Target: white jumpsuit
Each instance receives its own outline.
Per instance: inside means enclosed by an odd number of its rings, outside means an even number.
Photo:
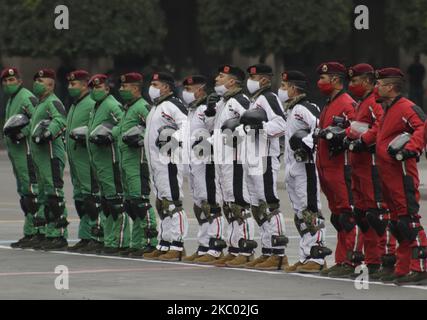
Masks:
[[[206,115],[205,117],[206,104],[200,104],[196,106],[190,106],[188,114],[189,131],[189,154],[190,152],[189,177],[190,187],[193,198],[194,204],[200,208],[204,200],[209,204],[221,208],[222,204],[222,197],[218,183],[215,177],[215,166],[210,156],[209,159],[207,154],[200,158],[196,156],[197,148],[193,148],[194,143],[199,139],[201,131],[204,138],[210,136]],[[210,239],[222,239],[223,235],[224,221],[224,217],[220,216],[210,222],[205,220],[199,227],[197,238],[199,242],[198,254],[202,255],[207,253],[218,258],[221,252],[210,246]]]
[[[160,148],[155,144],[159,136],[159,129],[165,126],[175,126],[179,129],[174,136],[179,137],[185,129],[187,121],[187,110],[179,99],[173,96],[170,96],[161,101],[151,109],[146,122],[147,126],[145,140],[145,150],[149,166],[154,193],[159,200],[166,199],[172,202],[182,202],[183,197],[182,186],[184,165],[180,163],[167,162],[167,156],[160,156]],[[161,221],[159,233],[159,244],[157,249],[162,251],[173,250],[182,251],[184,239],[188,231],[188,223],[186,214],[184,210],[179,210]],[[175,207],[171,205],[168,210],[174,211]]]
[[[287,126],[285,138],[285,182],[287,191],[297,219],[302,219],[302,212],[308,208],[310,202],[312,207],[312,212],[317,206],[317,210],[320,214],[321,207],[320,198],[320,189],[317,171],[313,160],[308,160],[304,162],[298,162],[295,160],[294,153],[290,146],[289,141],[296,131],[301,130],[307,130],[309,133],[303,140],[306,145],[313,148],[314,144],[312,134],[317,126],[318,120],[319,108],[315,105],[304,99],[299,101],[295,104],[291,104],[286,113],[287,117]],[[310,251],[313,246],[319,245],[323,246],[325,238],[325,227],[313,234],[307,232],[300,238],[300,262],[305,263],[313,261],[321,265],[325,264],[323,259],[310,259]],[[324,223],[324,219],[316,219],[316,225],[320,225]],[[305,227],[304,223],[300,226],[303,232]],[[312,159],[316,159],[314,154]]]
[[[251,101],[250,109],[261,108],[266,111],[268,121],[264,123],[264,130],[266,135],[267,149],[262,159],[262,172],[258,172],[249,170],[248,177],[248,188],[250,196],[250,201],[252,206],[259,206],[259,202],[262,201],[270,205],[274,205],[278,207],[280,202],[277,192],[277,178],[280,167],[280,145],[279,138],[285,134],[286,124],[282,106],[276,94],[267,89],[257,94]],[[285,227],[283,216],[279,209],[278,214],[263,222],[260,226],[260,231],[262,251],[263,255],[284,255],[284,246],[272,247],[272,236],[284,235]]]
[[[210,119],[210,129],[215,131],[213,139],[216,176],[221,192],[224,205],[228,205],[234,203],[244,207],[249,207],[250,199],[247,187],[247,169],[245,165],[239,163],[240,159],[239,151],[235,152],[231,162],[222,160],[229,160],[222,157],[225,149],[233,147],[224,146],[221,130],[224,123],[230,119],[237,119],[249,108],[250,102],[248,98],[240,92],[230,96],[222,97],[216,106],[216,115]],[[244,252],[239,249],[239,240],[254,240],[254,220],[250,215],[250,211],[246,209],[245,215],[248,216],[240,225],[238,221],[234,221],[228,223],[226,240],[229,246],[229,253],[235,255],[241,254],[250,256],[253,252]]]

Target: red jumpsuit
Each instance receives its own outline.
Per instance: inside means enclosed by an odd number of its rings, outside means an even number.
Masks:
[[[415,106],[413,102],[403,97],[399,96],[386,109],[378,131],[376,149],[379,172],[382,183],[382,188],[385,202],[390,210],[392,222],[397,221],[400,216],[411,215],[420,218],[418,214],[420,194],[418,189],[419,185],[419,177],[415,158],[411,158],[403,162],[397,161],[388,154],[387,149],[390,142],[397,136],[405,132],[412,133],[412,138],[404,149],[421,153],[424,146],[424,125],[425,117],[420,108]],[[412,258],[412,247],[427,247],[427,240],[425,232],[419,223],[413,223],[411,227],[417,231],[417,236],[414,241],[410,241],[402,237],[398,237],[399,243],[395,273],[398,276],[406,275],[411,271],[426,272],[426,259]],[[404,186],[404,176],[403,165],[405,165],[408,178],[412,176],[413,184],[413,191]]]
[[[346,184],[345,169],[347,155],[344,152],[331,157],[329,153],[329,141],[319,138],[316,163],[318,169],[320,185],[327,198],[329,207],[332,213],[331,220],[338,232],[338,239],[335,254],[335,260],[337,264],[345,264],[353,265],[347,256],[350,252],[361,251],[361,242],[358,240],[359,236],[359,230],[355,227],[349,232],[347,232],[335,222],[341,213],[352,213],[351,194],[351,185]],[[319,128],[324,129],[334,124],[333,119],[334,116],[343,117],[349,120],[353,120],[355,115],[355,102],[345,91],[341,91],[334,99],[328,102],[321,112],[319,123]]]
[[[380,265],[382,255],[395,255],[396,240],[388,230],[380,237],[374,229],[370,227],[366,218],[366,212],[369,210],[377,210],[384,209],[381,188],[381,183],[377,171],[375,154],[367,150],[360,152],[350,153],[350,162],[352,170],[352,189],[355,214],[361,215],[361,220],[359,226],[363,233],[363,242],[365,257],[365,263],[368,265]],[[370,93],[356,108],[356,116],[354,120],[369,124],[370,129],[360,137],[366,145],[369,146],[376,144],[376,138],[380,121],[384,113],[381,105],[376,103],[374,94]]]

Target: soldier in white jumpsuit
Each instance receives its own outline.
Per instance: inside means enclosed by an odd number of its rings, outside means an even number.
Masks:
[[[167,152],[161,152],[165,147],[159,142],[164,141],[159,133],[170,132],[176,130],[170,143],[174,141],[180,141],[187,122],[187,110],[181,101],[173,94],[174,84],[173,77],[167,73],[160,72],[154,74],[151,83],[149,93],[154,105],[148,116],[145,143],[145,148],[154,192],[156,196],[156,208],[160,218],[159,243],[156,250],[145,255],[144,258],[171,261],[180,261],[184,253],[184,239],[188,230],[188,223],[186,214],[182,206],[183,194],[182,190],[183,172],[183,163],[176,163]],[[174,151],[180,152],[182,148],[177,146]]]
[[[215,167],[211,153],[211,145],[206,141],[210,136],[210,132],[208,128],[207,119],[205,114],[207,97],[206,90],[207,80],[204,76],[194,75],[186,78],[183,83],[184,88],[183,95],[183,100],[188,106],[188,129],[189,176],[190,188],[194,203],[193,210],[199,224],[198,238],[199,246],[194,254],[183,259],[184,262],[191,262],[205,264],[216,260],[221,256],[223,248],[226,246],[225,242],[222,238],[224,224],[221,212],[222,203],[220,189],[215,178]]]
[[[295,214],[295,224],[301,237],[299,254],[300,258],[297,263],[284,269],[288,272],[313,273],[321,271],[325,261],[317,255],[313,256],[312,247],[322,249],[324,245],[325,234],[324,219],[321,214],[320,190],[317,172],[314,162],[315,157],[314,152],[313,132],[317,126],[320,111],[318,107],[307,100],[305,92],[307,81],[305,75],[297,71],[289,71],[282,74],[282,86],[279,91],[279,97],[283,100],[287,100],[284,104],[287,120],[287,125],[285,139],[285,183]],[[307,155],[306,159],[298,159],[298,150],[296,157],[289,140],[300,130],[304,130],[306,134],[305,138],[300,139],[303,151]]]
[[[228,244],[228,254],[224,257],[213,263],[217,266],[241,267],[253,259],[254,249],[256,243],[254,240],[254,221],[251,215],[250,208],[250,199],[247,187],[247,171],[245,165],[240,163],[239,146],[236,148],[226,146],[224,151],[223,138],[221,134],[221,130],[228,120],[234,119],[237,121],[244,112],[249,108],[250,102],[246,95],[242,94],[242,84],[245,78],[245,73],[237,67],[230,65],[223,65],[218,70],[219,74],[216,78],[216,84],[215,91],[222,98],[215,104],[208,104],[205,114],[209,117],[210,127],[214,132],[213,140],[216,177],[222,193],[224,216],[227,221],[227,235],[226,240]],[[222,154],[229,155],[228,150],[232,153],[231,162],[227,156],[223,159]]]
[[[247,83],[248,91],[252,94],[250,110],[262,109],[266,117],[266,121],[262,124],[262,128],[266,136],[265,153],[257,157],[261,162],[262,171],[259,172],[251,170],[251,165],[248,171],[248,186],[252,211],[253,216],[259,227],[261,238],[262,255],[253,261],[246,264],[246,268],[252,268],[264,270],[279,270],[288,265],[285,253],[285,247],[287,243],[287,239],[284,235],[285,229],[284,219],[280,209],[280,202],[277,192],[277,178],[280,167],[280,147],[279,138],[285,134],[286,124],[282,106],[276,94],[271,91],[271,82],[273,74],[270,66],[263,64],[259,64],[251,66],[247,70],[249,77]],[[240,121],[244,122],[245,114]],[[255,158],[249,156],[248,160]]]

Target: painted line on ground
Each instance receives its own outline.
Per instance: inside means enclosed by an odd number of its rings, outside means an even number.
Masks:
[[[257,270],[241,268],[219,268],[214,266],[206,265],[197,265],[198,269],[207,268],[215,268],[219,270],[227,270],[243,272],[248,272],[264,274],[299,277],[315,279],[327,281],[334,281],[351,283],[355,283],[355,280],[349,279],[321,277],[323,276],[316,275],[293,273],[285,273],[281,271],[269,271]],[[165,264],[194,267],[194,264],[181,262],[171,262],[155,260],[139,259],[135,259],[123,257],[108,256],[104,256],[91,254],[84,254],[68,252],[56,251],[44,252],[47,253],[63,255],[91,257],[101,259],[119,260],[130,261],[144,262],[158,264]],[[384,283],[380,282],[374,282],[368,281],[369,285],[376,285],[398,288],[400,287],[393,284]],[[409,285],[407,286],[399,286],[402,288],[407,288],[427,291],[427,286],[421,286]],[[11,250],[16,250],[9,247],[4,246],[0,246],[0,249]],[[38,252],[29,248],[24,250],[20,249],[18,250],[32,252]]]

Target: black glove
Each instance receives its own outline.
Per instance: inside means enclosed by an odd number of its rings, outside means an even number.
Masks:
[[[37,144],[43,144],[53,140],[53,137],[50,131],[48,130],[46,130],[38,136],[37,137],[33,137],[33,141]]]
[[[399,152],[396,156],[396,159],[400,161],[404,161],[411,158],[418,158],[419,156],[420,155],[416,152],[410,150],[404,149],[403,150]]]
[[[356,153],[361,152],[367,149],[367,147],[366,145],[361,138],[351,141],[349,141],[348,148],[351,152],[355,152]],[[347,143],[348,139],[347,136],[344,142],[345,143]]]
[[[207,99],[207,108],[205,111],[205,115],[208,117],[212,117],[216,115],[216,106],[217,102],[222,98],[220,96],[214,93],[210,95],[209,95]]]

